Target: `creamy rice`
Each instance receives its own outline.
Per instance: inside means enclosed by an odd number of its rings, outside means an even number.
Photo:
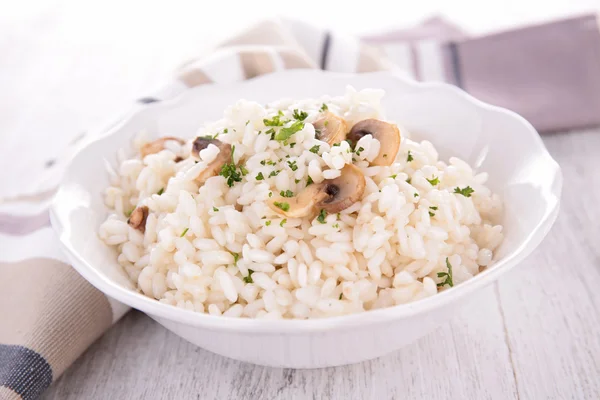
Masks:
[[[367,118],[385,119],[380,103],[382,90],[348,90],[344,96],[304,100],[281,100],[265,106],[242,100],[225,110],[224,118],[199,129],[198,136],[209,135],[232,147],[234,167],[241,181],[227,181],[225,176],[215,175],[199,185],[196,180],[223,151],[211,144],[200,151],[198,159],[191,156],[192,141],[165,140],[161,152],[140,156],[150,140],[142,135],[135,139],[135,155],[118,154],[118,168],[109,170],[112,185],[105,191],[105,203],[113,212],[100,227],[99,235],[106,244],[117,247],[118,261],[141,292],[166,304],[214,315],[257,318],[315,318],[347,314],[406,303],[436,294],[468,279],[492,263],[494,251],[502,241],[501,200],[486,187],[487,173],[474,171],[466,162],[452,156],[447,162],[441,161],[432,143],[411,141],[402,127],[400,148],[392,165],[372,166],[372,162],[385,150],[372,135],[363,136],[352,149],[348,141],[332,146],[315,138],[314,122],[323,116],[325,104],[328,111],[344,118],[349,127]],[[364,174],[365,188],[359,200],[338,213],[321,213],[302,218],[289,218],[267,204],[282,194],[299,195],[312,180],[314,185],[340,176],[345,165],[354,164]],[[132,210],[144,206],[149,207],[144,232],[127,224]],[[271,138],[283,128],[264,125],[279,115],[280,121],[297,129],[286,141]]]

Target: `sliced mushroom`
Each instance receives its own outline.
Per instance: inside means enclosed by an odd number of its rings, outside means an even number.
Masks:
[[[275,199],[271,199],[268,204],[270,208],[287,217],[294,218],[307,217],[315,214],[319,209],[323,209],[329,213],[337,213],[349,207],[361,198],[364,192],[366,183],[365,178],[361,170],[357,167],[351,164],[347,164],[341,171],[341,175],[337,178],[325,180],[320,183],[311,185],[306,188],[296,196],[291,198],[280,197]]]
[[[145,231],[146,220],[147,220],[149,210],[147,206],[142,206],[134,209],[129,218],[127,222],[130,226],[144,233]]]
[[[196,179],[196,182],[202,184],[209,178],[217,175],[225,164],[231,161],[232,155],[232,148],[230,144],[224,143],[219,140],[206,137],[198,137],[193,141],[192,154],[193,156],[198,157],[200,152],[212,144],[218,147],[220,151],[215,159],[208,164],[206,168],[202,171]]]
[[[316,138],[331,145],[339,143],[345,139],[348,129],[346,122],[344,119],[328,111],[326,111],[323,117],[313,123],[313,125],[316,131]]]
[[[378,156],[369,164],[377,166],[388,166],[392,164],[396,157],[400,144],[401,138],[399,130],[397,126],[381,120],[373,119],[366,119],[355,124],[350,131],[347,137],[354,145],[364,136],[370,134],[380,142],[380,150]]]
[[[180,144],[184,144],[186,142],[180,138],[168,136],[167,137],[163,137],[148,143],[144,144],[141,148],[140,152],[142,157],[143,158],[150,154],[154,154],[159,152],[165,148],[165,143],[168,141],[175,141]]]

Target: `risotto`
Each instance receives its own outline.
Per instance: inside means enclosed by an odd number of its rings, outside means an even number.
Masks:
[[[371,89],[357,91],[349,87],[344,96],[302,100],[282,100],[265,105],[243,100],[225,110],[224,117],[200,129],[196,138],[186,140],[173,136],[148,138],[142,133],[134,140],[135,154],[118,153],[118,168],[109,168],[111,186],[105,190],[105,203],[112,213],[99,229],[99,237],[108,245],[116,247],[119,263],[141,293],[170,305],[213,315],[256,318],[317,318],[361,312],[405,303],[428,297],[466,281],[492,263],[494,251],[502,241],[501,200],[486,187],[487,173],[474,171],[466,162],[454,157],[442,162],[432,142],[411,140],[406,131],[385,117],[380,104],[384,91]]]

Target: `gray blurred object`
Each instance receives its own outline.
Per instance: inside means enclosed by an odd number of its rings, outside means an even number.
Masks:
[[[363,38],[365,42],[379,47],[393,60],[394,52],[389,50],[400,44],[408,46],[411,55],[415,79],[431,80],[426,73],[436,61],[432,51],[419,51],[425,46],[430,47],[434,41],[438,50],[439,70],[443,72],[438,79],[457,85],[481,100],[511,109],[524,116],[539,130],[544,132],[579,128],[600,125],[600,27],[597,15],[588,15],[477,37],[470,37],[458,28],[440,18],[431,19],[416,27]]]

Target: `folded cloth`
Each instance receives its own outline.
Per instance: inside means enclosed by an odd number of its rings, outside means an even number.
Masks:
[[[570,34],[576,35],[589,46],[598,45],[598,27],[593,17],[565,23],[555,34],[553,43],[540,50],[541,58],[536,59],[526,43],[541,45],[540,39],[530,33],[521,40],[508,34],[468,40],[460,29],[437,19],[410,30],[397,31],[362,41],[296,21],[271,20],[263,22],[221,45],[210,56],[185,63],[176,73],[175,79],[156,92],[139,100],[136,108],[175,96],[192,87],[212,82],[223,83],[239,81],[267,73],[294,68],[320,68],[334,71],[357,72],[388,70],[425,80],[450,81],[484,97],[489,96],[508,106],[514,105],[528,112],[544,128],[560,128],[598,122],[599,45],[587,59],[571,47]],[[97,338],[123,315],[129,308],[105,296],[79,276],[60,252],[58,240],[49,226],[48,206],[69,157],[62,157],[45,171],[40,181],[10,199],[0,199],[0,289],[4,295],[0,301],[0,399],[35,399]],[[558,115],[548,115],[536,106],[546,106],[555,113],[563,98],[575,101],[568,79],[575,79],[580,96],[595,107],[596,114],[575,110]],[[542,78],[532,85],[530,78],[549,64],[555,64],[555,58],[561,59],[561,67],[552,65],[553,72],[538,73],[548,79],[544,85]],[[568,54],[587,66],[576,66],[552,54]],[[88,134],[65,153],[70,154],[94,135]],[[510,43],[529,54],[509,54]],[[569,67],[581,74],[576,79],[567,75]],[[537,71],[533,71],[524,63],[535,63]]]

